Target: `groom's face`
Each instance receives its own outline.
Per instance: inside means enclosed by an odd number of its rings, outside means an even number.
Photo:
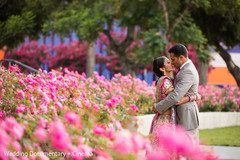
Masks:
[[[174,53],[170,53],[170,57],[172,65],[176,68],[177,68],[177,69],[181,67],[182,63],[181,62],[181,58],[180,57],[176,57]]]

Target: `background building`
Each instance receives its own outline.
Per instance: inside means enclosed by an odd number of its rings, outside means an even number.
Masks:
[[[208,74],[208,84],[221,85],[237,85],[236,81],[235,80],[231,74],[228,70],[228,69],[225,62],[219,54],[214,51],[213,54],[213,58],[215,59],[211,61],[211,65],[214,67]],[[240,66],[240,48],[238,45],[231,50],[229,50],[230,56],[231,54],[232,59],[236,65]]]

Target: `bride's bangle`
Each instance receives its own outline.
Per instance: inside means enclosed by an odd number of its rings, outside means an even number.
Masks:
[[[190,101],[195,101],[196,99],[196,95],[189,95],[189,99],[191,99],[188,101],[192,102]]]

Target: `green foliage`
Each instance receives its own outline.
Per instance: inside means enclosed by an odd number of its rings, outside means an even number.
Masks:
[[[35,25],[34,20],[35,16],[30,10],[29,12],[25,12],[19,15],[11,15],[7,20],[2,22],[0,20],[0,28],[1,26],[0,35],[0,46],[8,44],[7,45],[10,47],[16,46],[19,42],[24,40],[25,36],[30,34],[33,33],[33,29]]]
[[[157,4],[162,7],[165,6],[167,11],[161,10],[155,11],[155,15],[149,21],[149,26],[152,29],[149,29],[142,34],[144,45],[136,51],[136,54],[142,63],[149,64],[154,58],[163,54],[167,55],[167,51],[168,45],[172,42],[177,43],[181,43],[187,45],[191,44],[197,52],[197,57],[201,61],[207,64],[210,59],[210,52],[208,47],[206,47],[207,41],[202,32],[192,19],[189,8],[193,9],[198,7],[209,6],[208,1],[168,1],[164,4],[160,3],[161,4]]]
[[[156,30],[156,29],[153,29],[146,31],[142,33],[144,38],[143,42],[144,44],[135,51],[134,55],[138,57],[137,58],[136,61],[140,62],[142,64],[146,65],[152,62],[154,58],[158,57],[164,50],[166,46],[169,42],[165,39],[163,39],[160,35],[159,31]]]
[[[48,23],[44,24],[43,28],[45,32],[49,31],[53,31],[63,37],[74,31],[76,32],[78,37],[80,40],[91,41],[95,40],[100,32],[100,31],[104,31],[103,30],[105,20],[104,16],[99,12],[98,14],[94,12],[98,12],[96,10],[87,8],[85,9],[82,8],[81,10],[77,10],[71,9],[65,10],[59,13],[55,13],[55,20]]]
[[[26,35],[32,39],[38,39],[41,32],[42,34],[42,26],[47,20],[51,18],[50,16],[52,12],[57,10],[60,11],[68,6],[69,0],[50,0],[52,1],[44,0],[9,0],[1,2],[0,17],[0,28],[1,26],[0,35],[0,47],[6,45],[10,48],[16,47],[19,43],[23,42]]]
[[[106,22],[107,18],[107,15],[111,14],[112,10],[110,5],[110,7],[107,7],[111,4],[109,0],[109,4],[105,1],[94,2],[86,1],[85,2],[81,1],[82,2],[76,1],[71,1],[73,2],[69,3],[69,7],[65,9],[60,11],[56,10],[51,14],[52,20],[45,23],[43,27],[43,31],[46,32],[53,31],[58,34],[62,37],[69,35],[69,33],[73,32],[73,31],[77,33],[78,38],[81,40],[88,41],[88,42],[93,41],[98,37],[99,33],[103,32],[104,26]],[[106,6],[107,3],[108,5]]]
[[[169,17],[165,17],[165,14],[162,8],[163,7],[159,1],[152,1],[150,2],[146,0],[136,1],[121,1],[103,0],[98,2],[86,1],[73,1],[69,3],[69,7],[63,10],[56,10],[51,14],[52,20],[45,24],[44,25],[44,32],[54,31],[62,37],[67,35],[73,31],[75,31],[80,40],[91,41],[95,40],[101,32],[108,30],[109,32],[113,24],[123,28],[128,27],[139,27],[137,37],[134,37],[134,40],[143,40],[143,45],[132,53],[135,58],[126,60],[129,64],[135,65],[139,63],[142,65],[150,64],[153,59],[162,54],[160,53],[166,54],[166,49],[171,41],[187,44],[191,44],[194,46],[198,53],[207,53],[208,48],[204,47],[206,43],[206,40],[199,29],[194,23],[189,14],[188,10],[185,12],[183,5],[188,6],[185,8],[196,7],[201,7],[209,5],[208,1],[177,1],[175,0],[166,2],[166,7]],[[126,46],[121,46],[121,42],[117,42],[113,37],[108,37],[111,43],[110,47],[114,52],[120,56],[126,56]],[[210,58],[207,56],[201,56],[201,59]],[[166,23],[166,18],[168,18],[169,26]],[[131,43],[127,43],[128,47]],[[183,18],[178,18],[183,15]]]
[[[204,56],[199,56],[202,61],[208,58],[207,54],[206,40],[199,29],[195,24],[189,15],[190,9],[193,10],[196,8],[209,6],[209,0],[205,0],[201,1],[197,0],[188,0],[180,1],[178,0],[162,1],[153,0],[155,1],[142,0],[134,1],[108,0],[93,1],[91,0],[84,1],[72,0],[55,0],[51,1],[43,0],[24,0],[21,4],[22,8],[16,7],[18,12],[15,16],[20,16],[24,13],[30,13],[33,15],[26,15],[28,20],[26,22],[15,19],[21,22],[17,25],[12,22],[6,25],[6,21],[1,22],[1,26],[7,26],[11,25],[9,31],[13,32],[12,37],[16,39],[16,44],[23,40],[26,35],[33,37],[41,31],[45,34],[52,31],[58,34],[62,37],[69,36],[70,33],[75,32],[80,40],[91,42],[97,39],[99,34],[103,32],[110,32],[112,25],[128,29],[138,27],[139,34],[133,38],[133,31],[129,31],[129,37],[121,42],[117,42],[113,37],[108,37],[111,44],[110,46],[113,51],[120,56],[127,58],[126,62],[130,65],[137,65],[135,64],[145,65],[151,63],[152,59],[162,54],[166,54],[166,50],[170,42],[179,42],[187,45],[191,43],[198,52]],[[143,46],[133,52],[133,58],[128,58],[125,52],[134,40],[143,40]],[[15,27],[18,29],[22,29],[21,38],[17,39],[15,33],[19,31],[11,29]],[[4,38],[0,37],[0,42],[5,43]],[[13,14],[13,11],[9,13],[8,18]],[[166,17],[166,12],[168,13],[168,17]]]
[[[197,53],[198,51],[197,58],[197,59],[207,65],[208,65],[212,57],[212,54],[208,46],[205,46],[205,49],[203,45],[201,45],[201,47],[200,45],[198,49],[197,47]]]
[[[156,17],[157,12],[160,12],[161,9],[157,6],[159,6],[158,1],[154,0],[150,1],[146,0],[128,1],[120,1],[118,0],[118,3],[114,3],[114,5],[119,5],[119,8],[115,7],[116,9],[116,11],[113,16],[115,15],[119,23],[119,26],[123,27],[134,26],[138,26],[145,30],[149,29],[149,23],[152,19],[152,18]]]
[[[184,44],[193,44],[191,45],[196,46],[200,44],[205,44],[207,40],[206,39],[203,35],[201,31],[198,26],[194,23],[192,18],[188,15],[186,15],[182,20],[176,27],[175,31],[172,34],[171,32],[172,37],[171,39],[175,42],[180,42]]]
[[[240,22],[240,4],[236,1],[227,1],[209,0],[210,4],[210,7],[204,8],[199,8],[192,11],[192,15],[196,24],[199,26],[208,40],[209,44],[213,45],[215,41],[222,42],[228,47],[232,47],[238,44],[240,39],[240,30],[239,26]]]
[[[239,44],[240,38],[240,6],[239,1],[225,1],[213,0],[209,0],[211,6],[204,8],[206,7],[201,7],[192,11],[191,14],[194,19],[195,23],[200,27],[204,35],[208,40],[208,45],[216,46],[216,51],[219,53],[226,63],[229,70],[235,79],[240,88],[240,76],[239,78],[240,72],[239,67],[234,63],[228,53],[228,50]]]

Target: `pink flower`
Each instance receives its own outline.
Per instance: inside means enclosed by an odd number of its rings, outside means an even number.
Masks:
[[[43,114],[46,113],[47,113],[48,107],[47,109],[47,105],[43,104],[40,104],[39,107],[39,113]]]
[[[105,101],[105,105],[106,105],[111,108],[114,108],[116,106],[110,101],[112,100],[107,100]]]
[[[45,93],[42,93],[43,96],[42,99],[45,104],[49,104],[51,100],[49,98]]]
[[[31,114],[35,115],[37,113],[36,110],[36,105],[33,101],[31,104],[32,105],[31,108]]]
[[[76,153],[72,153],[72,155],[74,158],[79,157],[80,159],[83,158],[90,158],[88,157],[92,156],[93,149],[89,146],[84,144],[79,144],[76,151],[74,152]]]
[[[147,152],[151,152],[152,151],[152,147],[151,142],[149,138],[144,138],[143,141],[143,146],[146,151]]]
[[[47,136],[47,132],[45,131],[46,130],[40,127],[38,128],[37,128],[34,134],[41,142],[44,142],[46,140]]]
[[[43,70],[43,73],[45,74],[49,73],[45,70]]]
[[[190,155],[194,154],[196,151],[196,149],[194,145],[192,140],[182,128],[176,126],[174,131],[173,127],[169,125],[163,125],[158,128],[158,132],[154,135],[158,141],[159,142],[161,142],[168,151],[176,150],[178,152],[176,153],[181,153],[185,154]]]
[[[147,160],[170,160],[170,159],[167,154],[167,153],[162,150],[160,150],[156,152],[147,153]]]
[[[21,145],[16,141],[15,140],[12,144],[13,148],[18,152],[21,152]]]
[[[21,79],[20,78],[18,82],[22,85],[24,85],[24,81]]]
[[[20,95],[20,98],[23,99],[25,98],[25,95],[23,91],[18,89],[17,92],[18,95]]]
[[[4,129],[1,128],[1,124],[2,126],[4,122],[2,122],[4,121],[0,122],[0,145],[1,147],[0,148],[5,146],[6,147],[10,144],[12,143],[12,137],[11,139],[10,135],[7,134]],[[1,158],[1,153],[0,156]]]
[[[22,104],[18,104],[18,107],[16,109],[16,113],[20,113],[24,112],[25,108],[26,107]]]
[[[34,97],[29,93],[27,93],[27,95],[29,99],[31,102],[32,104],[34,101]]]
[[[47,120],[41,117],[39,121],[39,127],[44,128],[45,128],[47,124]]]
[[[61,151],[67,151],[68,149],[71,145],[70,137],[69,136],[62,122],[58,121],[57,121],[50,124],[49,129],[49,139],[51,143],[51,147],[54,149]]]
[[[50,93],[52,100],[56,101],[57,99],[55,93],[52,92]]]
[[[122,100],[123,100],[121,96],[112,96],[110,99],[105,101],[105,105],[106,105],[111,108],[115,108],[118,103],[122,102]]]
[[[83,144],[79,144],[78,147],[71,152],[71,157],[72,155],[73,159],[81,160],[85,158],[88,158],[93,155],[93,150],[90,146]]]
[[[59,110],[62,108],[62,104],[60,102],[56,102],[55,105]]]
[[[100,108],[98,104],[94,104],[93,106],[94,110],[98,111]]]
[[[112,126],[108,126],[110,127],[106,128],[106,132],[105,136],[108,138],[114,138],[115,132],[115,128]]]
[[[11,152],[7,150],[9,149],[5,146],[1,146],[0,149],[0,159],[3,160],[9,160],[9,156],[5,154],[7,153],[5,152]]]
[[[80,117],[76,114],[73,112],[67,112],[64,116],[65,119],[70,123],[74,124],[78,124],[80,121]]]
[[[85,99],[84,104],[86,108],[90,108],[91,107],[91,103],[87,100],[86,101]]]
[[[94,125],[93,132],[97,135],[105,135],[105,131],[106,127],[102,124],[99,125],[95,123]]]
[[[133,149],[135,153],[137,153],[143,148],[144,142],[143,138],[139,135],[137,134],[132,134],[131,141],[132,139]]]
[[[125,130],[124,130],[120,132],[116,135],[115,140],[113,146],[114,150],[115,148],[116,150],[117,151],[124,154],[128,154],[132,151],[133,145],[131,138],[131,133],[129,131]]]
[[[1,110],[0,112],[0,119],[3,119],[4,115],[4,114]]]
[[[12,66],[9,66],[8,69],[15,72],[20,72],[20,70],[16,64]]]
[[[138,111],[138,107],[137,109],[136,105],[132,104],[130,104],[130,108],[135,111]]]
[[[96,160],[112,160],[112,158],[110,154],[106,152],[99,150],[95,151],[95,152],[98,156],[97,155]]]
[[[22,138],[20,137],[22,137],[24,132],[24,128],[16,121],[14,117],[7,117],[5,120],[5,126],[4,126],[6,131],[8,132],[14,137],[18,140]]]

